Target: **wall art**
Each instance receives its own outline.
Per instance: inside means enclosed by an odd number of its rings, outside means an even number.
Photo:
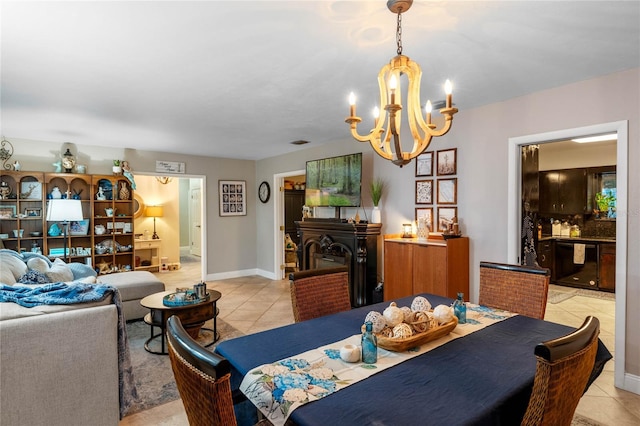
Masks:
[[[220,216],[239,216],[246,215],[246,181],[228,180],[219,180],[219,212]]]

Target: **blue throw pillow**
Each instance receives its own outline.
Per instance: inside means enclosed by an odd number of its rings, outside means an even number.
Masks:
[[[92,276],[96,278],[97,274],[93,268],[83,263],[74,262],[67,265],[73,274],[74,280],[78,280],[84,278]]]
[[[29,270],[27,273],[20,277],[17,283],[26,284],[43,284],[50,283],[49,278],[43,273],[36,270]]]

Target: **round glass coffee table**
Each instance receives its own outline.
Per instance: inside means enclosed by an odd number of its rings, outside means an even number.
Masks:
[[[212,340],[204,345],[206,347],[210,346],[219,339],[219,334],[217,331],[217,317],[219,310],[216,305],[221,296],[220,292],[213,290],[208,290],[209,297],[201,302],[176,306],[166,306],[163,302],[163,297],[176,292],[172,291],[160,292],[147,296],[140,301],[141,305],[151,310],[144,318],[145,323],[151,326],[151,337],[144,343],[145,350],[151,353],[164,355],[168,354],[165,341],[166,323],[169,317],[175,315],[179,317],[183,326],[190,336],[196,340],[202,329],[212,333]],[[151,349],[150,342],[159,337],[161,340],[161,351]],[[213,329],[205,328],[203,326],[206,321],[213,318]],[[154,334],[154,327],[160,328],[160,333]]]

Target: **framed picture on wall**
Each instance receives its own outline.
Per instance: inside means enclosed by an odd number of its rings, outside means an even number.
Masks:
[[[448,228],[449,224],[453,223],[453,219],[457,216],[457,207],[438,207],[438,232],[445,232]]]
[[[246,181],[228,180],[219,180],[219,216],[239,216],[246,215]]]
[[[441,150],[437,151],[437,176],[446,175],[455,175],[457,172],[457,148],[453,148],[451,149]]]
[[[416,177],[427,176],[433,176],[433,158],[434,152],[430,150],[429,152],[425,152],[416,157],[415,164],[416,162],[416,168],[415,175]]]
[[[437,184],[437,204],[457,204],[457,178],[451,178],[449,179],[438,179]]]
[[[415,208],[415,219],[417,223],[422,218],[426,219],[426,223],[429,228],[430,231],[434,230],[433,225],[433,208],[431,207],[417,207],[419,208]]]
[[[428,179],[426,180],[420,180],[416,181],[415,194],[415,204],[433,204],[433,179]]]

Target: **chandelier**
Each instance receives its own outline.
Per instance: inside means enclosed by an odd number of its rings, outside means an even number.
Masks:
[[[436,125],[431,122],[432,103],[428,100],[425,106],[425,115],[423,119],[420,100],[420,84],[422,73],[419,65],[406,56],[402,55],[401,24],[402,18],[401,14],[411,7],[413,0],[387,0],[387,7],[393,13],[397,14],[397,27],[396,32],[397,54],[387,65],[383,66],[378,75],[378,80],[380,95],[380,107],[374,108],[374,127],[368,135],[361,136],[357,131],[357,124],[362,121],[356,114],[355,96],[352,91],[349,97],[350,111],[350,116],[344,121],[350,125],[352,137],[361,142],[369,142],[377,154],[401,167],[422,153],[428,147],[432,138],[442,136],[450,130],[454,114],[458,112],[457,108],[452,107],[452,84],[448,79],[445,84],[446,101],[443,108],[439,110],[445,121],[441,129],[436,129]],[[402,100],[401,79],[402,75],[407,78],[406,104],[407,118],[413,141],[412,151],[403,151],[400,139],[400,131],[403,106]],[[387,129],[382,128],[387,121]]]

